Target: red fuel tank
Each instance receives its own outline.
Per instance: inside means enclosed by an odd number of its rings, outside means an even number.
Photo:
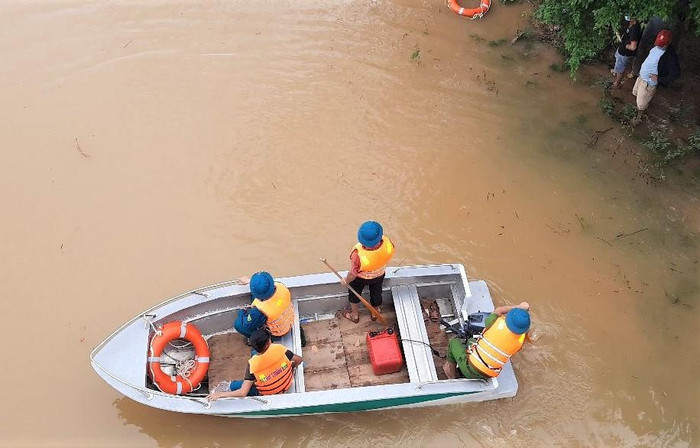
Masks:
[[[380,375],[397,372],[401,370],[403,363],[403,359],[397,335],[393,328],[380,332],[368,332],[366,338],[370,360],[375,375]]]

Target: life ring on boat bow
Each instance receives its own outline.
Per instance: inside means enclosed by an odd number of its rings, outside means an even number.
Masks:
[[[449,6],[452,11],[459,15],[465,16],[471,18],[471,19],[482,18],[486,12],[490,9],[491,0],[480,0],[480,6],[476,8],[468,9],[463,8],[458,2],[458,0],[447,0]]]
[[[206,341],[197,327],[193,324],[177,321],[173,321],[166,324],[153,336],[150,346],[150,351],[148,359],[151,376],[154,383],[162,392],[179,395],[188,393],[196,389],[204,378],[208,369],[210,352]],[[182,374],[171,376],[165,373],[161,368],[161,357],[166,346],[175,339],[185,339],[193,345],[196,355],[194,369]]]

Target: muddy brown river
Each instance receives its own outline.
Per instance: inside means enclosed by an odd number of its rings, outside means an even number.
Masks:
[[[0,167],[3,310],[3,354],[0,446],[495,446],[499,447],[574,446],[674,447],[697,446],[700,432],[699,352],[700,260],[698,191],[670,184],[648,185],[597,155],[572,122],[602,130],[610,125],[597,111],[598,90],[548,69],[559,57],[548,47],[529,41],[507,44],[518,28],[524,29],[530,6],[495,6],[481,22],[457,18],[441,1],[131,1],[113,2],[5,0],[0,6]],[[358,224],[367,219],[380,220],[398,248],[395,264],[464,263],[470,278],[487,280],[498,304],[531,302],[536,340],[513,359],[521,390],[514,399],[445,407],[253,421],[175,414],[146,407],[121,396],[94,373],[87,358],[91,349],[123,323],[145,309],[177,293],[266,269],[279,277],[324,271],[318,256],[344,267]]]

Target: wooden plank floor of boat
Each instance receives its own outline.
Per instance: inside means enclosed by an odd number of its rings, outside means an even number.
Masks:
[[[211,356],[210,364],[208,372],[210,393],[221,381],[242,380],[250,357],[251,348],[245,344],[243,335],[236,333],[227,334],[212,336],[208,340]]]
[[[405,364],[400,372],[378,376],[373,373],[367,350],[366,335],[368,331],[380,331],[386,328],[381,323],[370,320],[369,313],[360,312],[360,323],[355,324],[342,317],[338,317],[309,323],[303,325],[307,344],[303,351],[306,391],[337,389],[341,388],[403,383],[410,382]],[[393,310],[382,311],[390,326],[396,323],[396,317]]]
[[[439,322],[433,322],[426,319],[425,324],[431,347],[436,349],[441,356],[446,356],[448,345],[450,338],[441,327]],[[433,355],[433,359],[435,364],[437,375],[439,380],[447,379],[443,369],[443,364],[445,363],[445,359]],[[421,299],[421,306],[424,310],[428,310],[430,305],[431,299]]]

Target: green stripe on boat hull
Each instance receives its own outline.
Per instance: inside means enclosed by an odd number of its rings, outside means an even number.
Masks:
[[[422,403],[448,398],[476,393],[477,392],[462,392],[427,395],[361,401],[355,402],[326,404],[310,406],[304,406],[284,409],[266,410],[230,414],[231,417],[264,416],[304,415],[340,412],[353,412],[375,410]]]

